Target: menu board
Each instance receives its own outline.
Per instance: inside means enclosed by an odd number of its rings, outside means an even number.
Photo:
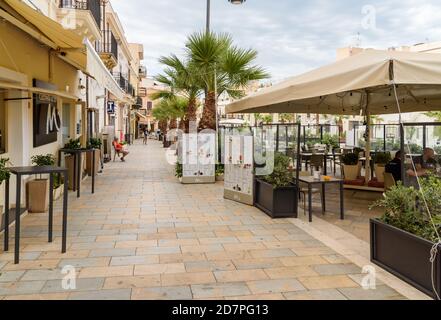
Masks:
[[[183,172],[182,183],[186,184],[215,183],[216,146],[216,138],[215,134],[184,134],[182,138],[182,160]]]
[[[250,205],[254,205],[254,144],[252,136],[227,135],[225,138],[225,161],[224,184],[224,198]]]

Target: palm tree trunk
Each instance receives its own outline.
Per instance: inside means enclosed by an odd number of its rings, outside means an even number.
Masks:
[[[158,126],[161,131],[164,135],[167,134],[167,120],[160,120],[158,124]]]
[[[172,118],[170,121],[169,128],[169,130],[172,130],[177,128],[178,126],[177,120],[176,118]]]
[[[196,98],[191,98],[188,105],[187,112],[185,118],[185,132],[188,133],[189,133],[190,129],[190,122],[192,122],[196,123],[197,119],[196,110]]]
[[[210,90],[207,94],[207,95],[201,120],[199,124],[199,131],[206,129],[209,129],[216,130],[216,99],[215,92],[211,91]]]

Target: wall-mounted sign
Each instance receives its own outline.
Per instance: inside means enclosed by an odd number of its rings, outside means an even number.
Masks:
[[[115,114],[115,102],[113,101],[108,101],[107,104],[107,113],[110,114]]]
[[[33,137],[34,147],[37,147],[55,142],[57,141],[58,136],[61,126],[61,121],[57,106],[57,98],[58,97],[44,94],[33,94]]]
[[[226,135],[225,138],[225,161],[224,184],[224,198],[246,204],[250,205],[254,205],[254,140],[252,136]]]

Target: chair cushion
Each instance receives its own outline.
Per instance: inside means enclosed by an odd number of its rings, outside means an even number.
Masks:
[[[368,186],[374,188],[384,188],[384,182],[379,182],[377,178],[373,178],[370,182],[369,180]]]
[[[365,183],[365,178],[363,177],[359,177],[355,180],[346,180],[345,179],[344,184],[348,185],[361,186],[363,186]]]

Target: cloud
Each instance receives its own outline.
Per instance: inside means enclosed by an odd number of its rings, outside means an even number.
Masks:
[[[409,45],[422,42],[441,40],[441,29],[438,24],[441,19],[441,6],[436,0],[395,0],[383,1],[379,0],[363,1],[344,0],[340,1],[316,0],[305,1],[293,0],[249,0],[241,6],[233,6],[226,0],[212,0],[212,29],[221,32],[230,32],[239,46],[256,48],[259,52],[258,63],[267,69],[274,79],[281,79],[304,72],[335,61],[336,48],[359,44],[364,47],[384,49],[394,46]],[[144,43],[145,63],[151,75],[157,74],[162,68],[157,61],[160,56],[172,53],[182,54],[186,37],[193,32],[203,30],[205,26],[205,0],[164,0],[158,1],[136,0],[112,0],[113,6],[123,24],[129,41]],[[366,14],[363,8],[374,14],[375,27],[365,28]]]

